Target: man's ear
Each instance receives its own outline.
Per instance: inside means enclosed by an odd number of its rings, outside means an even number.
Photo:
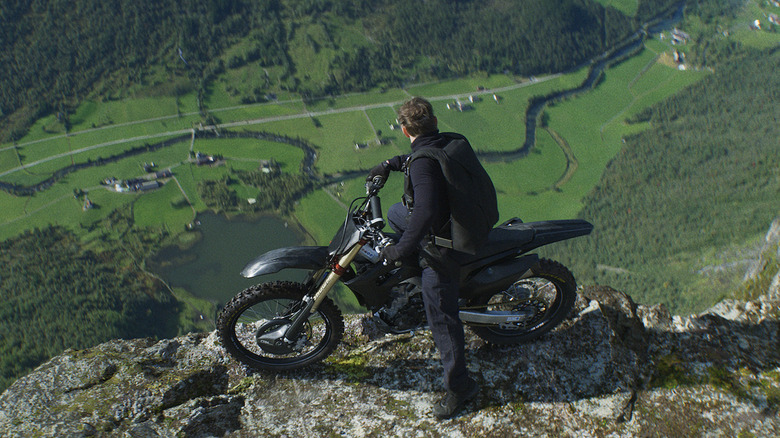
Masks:
[[[401,128],[404,135],[408,138],[412,137],[411,136],[408,132],[406,126],[402,125]]]

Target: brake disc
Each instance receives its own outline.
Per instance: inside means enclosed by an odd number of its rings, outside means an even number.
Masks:
[[[265,352],[273,354],[289,354],[294,352],[292,345],[285,340],[285,334],[292,322],[287,319],[275,319],[265,323],[256,331],[256,341],[258,345]]]

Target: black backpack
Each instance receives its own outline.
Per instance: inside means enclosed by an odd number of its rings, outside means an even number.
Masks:
[[[448,198],[450,209],[450,240],[436,235],[434,243],[438,246],[450,248],[471,254],[475,254],[479,248],[487,239],[488,234],[499,217],[496,192],[490,177],[482,166],[470,144],[464,136],[453,133],[442,133],[450,142],[443,148],[424,148],[412,153],[408,163],[420,157],[428,157],[438,161],[447,183]]]

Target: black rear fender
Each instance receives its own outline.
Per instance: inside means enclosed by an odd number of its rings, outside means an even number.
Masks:
[[[534,232],[533,239],[522,246],[522,252],[526,252],[536,248],[556,242],[565,240],[590,234],[594,227],[591,223],[580,219],[574,219],[572,220],[556,220],[535,222],[524,224],[533,228]]]

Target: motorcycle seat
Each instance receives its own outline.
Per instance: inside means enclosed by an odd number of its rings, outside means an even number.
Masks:
[[[484,252],[488,254],[493,254],[514,248],[520,247],[532,241],[535,235],[535,229],[527,224],[518,223],[516,224],[503,224],[490,231],[487,242],[478,250],[478,255]]]
[[[514,218],[496,227],[490,231],[487,241],[481,246],[476,254],[470,254],[454,251],[452,257],[462,266],[490,257],[514,256],[551,243],[588,234],[592,231],[593,225],[582,219],[544,221],[524,223],[519,218]]]
[[[487,241],[480,247],[476,254],[469,254],[457,252],[452,255],[458,263],[462,266],[481,259],[497,255],[506,252],[516,252],[525,245],[533,241],[536,234],[534,227],[530,224],[524,224],[521,220],[515,218],[500,225],[490,231]]]

